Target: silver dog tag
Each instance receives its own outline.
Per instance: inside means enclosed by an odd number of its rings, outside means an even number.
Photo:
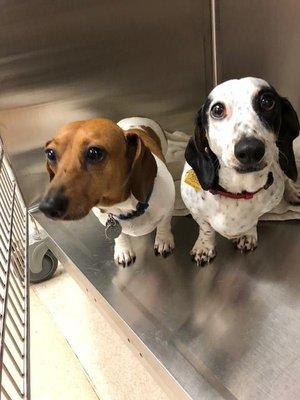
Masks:
[[[121,235],[122,229],[121,225],[118,220],[114,218],[112,214],[109,214],[109,216],[106,223],[105,230],[105,234],[108,239],[115,239]]]

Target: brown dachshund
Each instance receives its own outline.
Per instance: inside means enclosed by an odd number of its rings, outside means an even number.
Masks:
[[[167,144],[164,132],[156,122],[145,118],[128,118],[117,123],[107,119],[96,119],[74,122],[63,127],[55,138],[46,144],[45,150],[50,181],[46,194],[40,204],[40,210],[47,216],[53,219],[70,220],[82,219],[92,209],[106,229],[107,236],[115,239],[115,261],[119,264],[126,266],[134,262],[136,257],[132,248],[130,236],[140,236],[157,229],[154,248],[157,255],[167,256],[173,251],[174,243],[170,222],[174,206],[175,192],[173,180],[165,164],[164,154]]]

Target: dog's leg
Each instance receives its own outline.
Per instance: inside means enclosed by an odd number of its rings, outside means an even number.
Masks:
[[[238,238],[233,240],[233,242],[237,250],[241,250],[239,251],[244,252],[252,251],[256,249],[258,240],[257,237],[257,226],[255,226],[247,232],[245,234]]]
[[[115,239],[114,254],[114,259],[116,263],[116,264],[120,265],[124,267],[128,266],[134,263],[136,259],[136,256],[132,247],[131,240],[129,236],[123,233],[121,233],[119,237]]]
[[[175,246],[174,242],[174,238],[171,229],[171,220],[172,216],[170,215],[166,217],[158,224],[157,228],[154,246],[154,251],[155,255],[161,255],[164,257],[168,257],[172,252]]]
[[[201,220],[197,220],[199,227],[199,235],[190,253],[194,262],[196,262],[197,266],[204,266],[215,258],[216,254],[215,243],[215,231],[208,222]]]
[[[289,202],[292,205],[296,206],[300,206],[300,185],[299,183],[297,184],[288,179],[285,183],[285,188],[284,197],[288,203]]]

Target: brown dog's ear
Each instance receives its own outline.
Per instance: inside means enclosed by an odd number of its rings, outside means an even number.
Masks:
[[[157,165],[154,157],[150,150],[146,147],[140,137],[135,133],[130,131],[126,131],[125,136],[127,144],[127,156],[130,161],[131,168],[129,173],[130,175],[129,181],[130,187],[132,193],[139,202],[145,203],[153,187],[154,181],[157,174]]]
[[[193,169],[198,179],[200,184],[204,190],[208,190],[212,188],[218,184],[218,174],[219,164],[218,159],[215,154],[211,150],[206,136],[205,125],[204,107],[202,107],[197,114],[196,123],[194,134],[194,137],[190,138],[187,147],[185,151],[185,158],[187,162]]]
[[[299,122],[297,114],[290,102],[285,98],[281,98],[281,124],[278,137],[277,144],[279,151],[279,162],[282,169],[287,176],[294,181],[298,180],[297,179],[297,167],[295,162],[295,158],[293,148],[293,140],[296,139],[299,134]]]

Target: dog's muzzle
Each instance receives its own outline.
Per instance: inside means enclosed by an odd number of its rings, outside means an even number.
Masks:
[[[41,202],[39,206],[39,210],[43,212],[47,217],[54,219],[62,219],[66,213],[68,206],[68,200],[63,194],[58,192],[59,193],[51,194],[47,195]]]
[[[262,162],[262,160],[265,154],[265,146],[263,142],[256,138],[247,137],[242,139],[235,145],[234,149],[234,153],[236,158],[239,162],[240,166],[236,168],[238,172],[245,173],[249,172],[258,171],[265,167]]]

